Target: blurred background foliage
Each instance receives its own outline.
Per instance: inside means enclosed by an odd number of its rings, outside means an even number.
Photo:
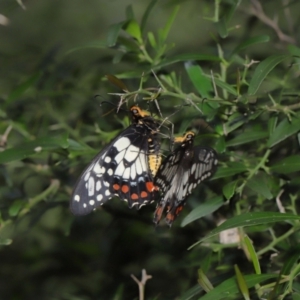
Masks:
[[[299,270],[299,203],[299,106],[299,42],[300,2],[291,0],[265,1],[252,0],[178,1],[29,0],[25,1],[1,0],[0,5],[0,211],[0,294],[2,299],[180,299],[300,299]],[[212,179],[199,187],[189,198],[186,207],[170,229],[163,222],[155,229],[152,223],[154,203],[137,211],[131,210],[115,198],[92,214],[79,218],[71,215],[68,205],[72,189],[85,166],[116,134],[129,125],[128,115],[122,111],[117,114],[111,105],[99,105],[104,99],[118,105],[121,97],[129,107],[135,102],[159,117],[152,99],[157,98],[162,114],[174,123],[174,134],[182,134],[188,127],[199,131],[196,144],[209,145],[218,150],[220,161],[218,171]],[[153,277],[146,284],[144,296],[139,296],[137,285],[130,274],[139,278],[143,268]],[[163,149],[168,149],[168,140],[164,139]]]

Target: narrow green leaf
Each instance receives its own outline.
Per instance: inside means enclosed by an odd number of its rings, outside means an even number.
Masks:
[[[192,222],[207,215],[212,213],[222,206],[224,203],[223,199],[220,195],[216,197],[211,199],[202,204],[201,204],[190,212],[183,220],[181,224],[181,228]]]
[[[249,290],[244,277],[239,269],[238,265],[234,265],[235,272],[238,286],[245,300],[250,300],[249,294]]]
[[[222,18],[216,23],[216,27],[219,34],[221,38],[226,38],[228,35],[228,31],[226,21],[224,17]]]
[[[14,89],[9,95],[6,102],[9,103],[10,103],[21,96],[22,95],[31,87],[36,83],[39,78],[40,78],[41,72],[37,72],[31,76],[24,82]]]
[[[241,50],[248,48],[248,47],[256,44],[268,42],[270,41],[270,37],[266,35],[260,35],[262,36],[258,36],[250,38],[243,42],[234,49],[232,54],[238,53]]]
[[[146,26],[148,18],[152,10],[156,4],[158,0],[152,0],[148,5],[142,17],[141,26],[141,32],[144,33]]]
[[[212,90],[213,92],[213,87],[210,79],[205,75],[204,75],[202,70],[200,66],[198,65],[194,65],[187,61],[184,65],[188,75],[194,86],[201,96],[203,98],[209,98],[211,95]]]
[[[300,129],[300,119],[295,118],[291,120],[293,121],[291,122],[290,122],[286,119],[280,122],[280,123],[275,129],[271,135],[267,144],[269,146],[267,147],[272,147],[294,134],[296,134]]]
[[[225,280],[211,291],[199,299],[204,300],[231,299],[230,297],[234,295],[239,292],[235,277],[232,277],[232,278]],[[245,275],[244,278],[247,286],[250,288],[265,281],[269,279],[275,278],[279,275],[275,274],[263,274],[259,275]]]
[[[13,241],[12,239],[6,239],[0,238],[0,245],[2,245],[6,246],[10,245]]]
[[[137,21],[133,19],[128,22],[124,28],[125,31],[130,35],[136,39],[140,44],[142,41],[142,36],[140,27]]]
[[[155,37],[153,33],[154,32],[148,32],[148,39],[150,43],[150,44],[154,50],[155,49],[157,48],[157,45]]]
[[[106,75],[105,75],[108,80],[109,81],[113,84],[118,87],[122,90],[126,92],[128,92],[129,91],[127,87],[124,82],[120,80],[120,79],[113,75],[108,74]]]
[[[23,200],[17,200],[13,202],[13,203],[9,208],[9,214],[12,218],[13,217],[17,216],[19,212],[19,211],[28,203]]]
[[[114,47],[116,44],[118,37],[120,33],[120,32],[123,28],[128,22],[129,21],[124,21],[111,25],[108,31],[106,45],[109,47]]]
[[[270,167],[270,170],[273,172],[277,172],[281,174],[287,174],[300,171],[300,155],[294,155],[283,159]]]
[[[284,60],[291,57],[290,55],[274,55],[265,59],[265,60],[258,64],[253,75],[252,80],[251,80],[249,85],[248,92],[249,95],[253,95],[255,94],[266,77],[276,66]]]
[[[219,167],[216,173],[213,177],[213,179],[226,178],[242,172],[248,171],[248,169],[244,164],[237,162],[228,162],[226,166]]]
[[[248,236],[249,235],[245,235],[243,240],[244,240],[245,245],[250,255],[251,260],[253,264],[255,271],[256,274],[261,274],[261,270],[259,260],[257,254],[255,250],[252,242]]]
[[[203,241],[208,239],[224,230],[237,227],[243,227],[261,224],[265,224],[277,222],[287,221],[300,220],[300,216],[288,213],[268,212],[253,212],[251,213],[246,213],[236,216],[235,216],[221,224],[198,242],[192,246],[190,248]]]
[[[269,137],[267,132],[259,131],[249,131],[247,132],[243,132],[243,133],[227,142],[226,145],[227,147],[231,146],[235,146],[244,144],[258,140]]]
[[[179,5],[175,6],[172,12],[172,13],[168,19],[166,24],[164,28],[159,32],[160,42],[161,44],[165,43],[166,40],[168,36],[170,30],[178,12],[180,8]]]
[[[235,192],[236,187],[237,183],[237,180],[230,182],[223,186],[223,194],[227,200],[231,199]]]
[[[11,161],[20,160],[40,152],[43,151],[48,151],[53,150],[59,148],[68,148],[68,142],[67,137],[61,137],[49,137],[39,138],[34,141],[24,143],[20,146],[15,147],[7,149],[1,152],[0,153],[0,163],[6,163]]]
[[[214,78],[215,84],[222,89],[224,89],[231,94],[235,96],[238,96],[236,89],[234,88],[230,85],[225,82],[221,81],[220,79]]]
[[[166,66],[171,65],[178,62],[193,61],[191,60],[200,61],[221,61],[221,59],[220,58],[216,56],[200,54],[190,53],[191,54],[188,53],[184,54],[178,55],[164,59],[161,63],[155,66],[156,69],[159,69]]]
[[[212,290],[213,288],[213,286],[206,275],[205,274],[202,269],[199,269],[198,272],[198,282],[204,290],[204,291],[208,292]]]
[[[71,53],[79,50],[92,49],[100,49],[107,48],[107,42],[103,40],[104,41],[98,40],[94,41],[92,41],[85,44],[81,46],[72,48],[66,52],[66,54],[70,54]]]

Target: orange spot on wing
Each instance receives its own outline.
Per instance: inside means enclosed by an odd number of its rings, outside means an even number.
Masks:
[[[154,182],[146,182],[146,187],[149,192],[151,192],[155,190],[156,190],[156,188],[153,183]]]
[[[137,194],[133,193],[131,196],[131,199],[134,200],[138,200],[139,198]]]
[[[128,193],[129,189],[129,186],[127,185],[123,185],[121,189],[123,193]]]
[[[141,194],[142,199],[143,198],[147,198],[148,197],[148,193],[146,191],[142,191]]]
[[[114,184],[113,187],[114,190],[119,190],[120,189],[120,185],[118,184]]]

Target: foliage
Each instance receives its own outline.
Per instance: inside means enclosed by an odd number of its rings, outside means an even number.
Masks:
[[[188,2],[174,1],[169,3],[162,28],[152,29],[157,9],[163,7],[162,3],[152,0],[144,10],[140,22],[133,5],[126,8],[126,20],[112,24],[106,33],[106,39],[83,43],[63,50],[58,46],[48,48],[38,65],[22,69],[22,59],[16,61],[21,70],[0,80],[6,86],[1,90],[0,123],[1,141],[0,164],[0,237],[1,275],[0,294],[9,299],[139,299],[136,283],[147,283],[146,290],[140,286],[140,298],[158,299],[295,299],[300,296],[299,281],[299,228],[298,203],[300,178],[299,141],[300,120],[299,109],[299,62],[300,50],[296,33],[299,18],[300,4],[296,1],[242,1],[234,0],[193,2],[202,19],[199,35],[189,37],[192,41],[203,37],[204,43],[196,48],[181,45],[181,50],[172,40],[171,33]],[[174,123],[174,134],[182,134],[190,126],[198,131],[197,144],[210,145],[219,153],[220,162],[217,173],[212,179],[199,187],[189,198],[187,206],[170,230],[162,223],[155,229],[151,223],[154,206],[143,207],[140,211],[129,210],[124,204],[114,200],[95,213],[81,218],[73,217],[68,208],[68,202],[76,179],[95,154],[129,123],[127,115],[121,109],[116,115],[114,107],[119,104],[124,109],[136,101],[145,109],[149,108],[159,119],[158,103],[162,116]],[[151,280],[133,281],[129,274],[139,275],[143,268],[152,276]],[[81,65],[75,58],[87,55],[96,50],[94,62]],[[1,29],[8,33],[16,29],[13,24]],[[104,99],[114,104],[113,108],[108,104],[99,105]],[[272,19],[273,10],[279,15],[277,21]],[[164,140],[164,148],[168,150],[168,139]],[[106,69],[99,71],[99,61]],[[25,9],[26,3],[18,2]]]

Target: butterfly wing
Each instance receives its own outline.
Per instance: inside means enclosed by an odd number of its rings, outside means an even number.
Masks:
[[[139,208],[143,205],[150,203],[157,197],[157,191],[154,185],[151,171],[149,168],[148,157],[149,141],[155,142],[155,150],[159,151],[156,140],[156,135],[151,131],[149,126],[145,126],[142,122],[130,126],[122,132],[92,160],[91,164],[86,168],[80,177],[74,189],[71,200],[70,208],[74,215],[86,215],[116,195],[122,200],[127,201],[130,208],[134,206]]]
[[[154,216],[154,223],[158,224],[162,216],[163,211],[167,206],[167,211],[166,222],[170,227],[185,205],[186,199],[199,184],[204,180],[212,176],[216,170],[217,162],[217,155],[213,148],[196,146],[196,147],[179,148],[177,149],[165,159],[158,172],[156,179],[156,184],[160,189],[162,193],[162,197],[157,206]]]

